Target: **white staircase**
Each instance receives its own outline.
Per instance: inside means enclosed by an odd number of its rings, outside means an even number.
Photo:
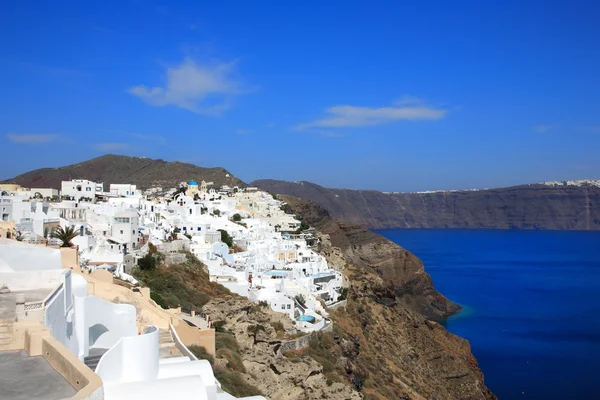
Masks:
[[[178,357],[182,356],[181,352],[176,348],[175,343],[172,338],[170,331],[165,329],[159,329],[159,357],[162,358]]]

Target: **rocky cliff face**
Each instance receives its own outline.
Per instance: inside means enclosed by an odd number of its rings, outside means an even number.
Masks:
[[[214,297],[203,307],[217,323],[221,332],[217,332],[217,356],[214,362],[216,371],[235,371],[246,384],[258,389],[270,399],[289,400],[330,399],[334,400],[359,399],[382,400],[387,399],[416,400],[497,399],[484,385],[484,379],[467,341],[452,334],[432,319],[442,319],[459,309],[436,291],[422,264],[415,256],[391,242],[360,227],[338,223],[324,210],[312,202],[284,196],[288,204],[287,209],[317,228],[321,241],[317,250],[344,273],[348,286],[346,305],[330,311],[333,330],[312,336],[306,348],[281,353],[282,342],[292,339],[283,332],[292,326],[288,317],[233,294],[222,294]],[[233,353],[223,338],[234,338],[240,348]],[[239,352],[240,362],[233,356]]]
[[[336,221],[329,216],[328,212],[312,202],[289,196],[282,195],[281,197],[296,216],[317,228],[323,240],[317,250],[329,258],[341,252],[341,258],[353,269],[347,269],[347,275],[351,282],[361,281],[364,274],[375,279],[369,285],[372,298],[378,302],[387,305],[402,304],[416,312],[431,319],[442,320],[458,311],[459,307],[435,291],[431,277],[425,271],[422,261],[407,250],[359,225],[353,225]],[[330,259],[331,264],[340,264],[334,259]]]
[[[311,200],[327,210],[335,218],[349,223],[363,225],[374,228],[473,228],[595,230],[600,229],[600,188],[592,185],[570,186],[527,185],[508,188],[486,190],[425,193],[385,193],[374,191],[339,189],[329,189],[307,182],[296,183],[268,180],[260,180],[250,184],[270,192],[285,194]]]

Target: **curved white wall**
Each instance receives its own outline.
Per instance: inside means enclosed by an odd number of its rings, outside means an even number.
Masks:
[[[212,368],[208,360],[197,360],[183,363],[160,364],[157,378],[160,380],[168,378],[171,378],[187,376],[201,376],[207,395],[208,399],[216,399],[217,388]]]
[[[123,400],[142,399],[147,400],[184,399],[207,400],[215,400],[208,397],[203,389],[203,380],[198,376],[185,376],[187,377],[172,378],[161,380],[134,382],[111,385],[104,386],[104,400]]]
[[[159,367],[159,335],[158,328],[152,326],[147,328],[143,335],[124,337],[118,341],[116,345],[103,355],[96,369],[96,373],[100,376],[106,385],[130,382],[146,381],[156,379]]]
[[[121,338],[132,336],[137,336],[136,315],[136,310],[134,306],[127,304],[116,304],[106,301],[94,296],[80,297],[75,295],[74,300],[76,332],[80,344],[77,356],[82,359],[89,354],[89,348],[104,348],[108,349],[115,345]]]

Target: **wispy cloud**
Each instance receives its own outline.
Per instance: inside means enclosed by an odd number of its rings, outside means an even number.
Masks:
[[[325,110],[325,116],[314,121],[295,126],[295,130],[303,130],[311,128],[331,128],[354,127],[370,126],[379,125],[401,120],[437,120],[443,118],[447,114],[447,110],[426,106],[421,99],[406,96],[388,107],[368,107],[345,105],[339,105],[331,107]]]
[[[5,136],[11,141],[15,143],[32,144],[38,144],[58,141],[61,138],[60,135],[54,134],[24,134],[10,133]]]
[[[541,124],[533,127],[533,131],[536,133],[546,133],[551,130],[555,128],[555,125],[551,124]]]
[[[93,145],[94,149],[105,152],[126,150],[131,148],[131,145],[127,143],[113,142],[106,142],[102,143],[97,143]]]
[[[243,92],[241,84],[234,79],[236,62],[219,63],[211,65],[202,65],[195,62],[191,58],[186,58],[181,65],[166,69],[166,83],[164,87],[139,85],[128,89],[129,93],[139,97],[150,105],[159,107],[169,105],[182,108],[198,114],[211,115],[219,115],[231,107],[234,97]]]
[[[157,144],[162,145],[166,144],[166,139],[163,137],[155,135],[151,135],[135,133],[130,133],[129,135],[137,139],[145,141],[152,142]]]

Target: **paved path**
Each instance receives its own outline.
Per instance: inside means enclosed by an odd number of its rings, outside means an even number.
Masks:
[[[186,313],[181,313],[180,312],[179,317],[188,322],[190,322],[197,327],[201,329],[208,329],[208,324],[205,319],[199,316],[193,316],[193,318],[190,314]]]
[[[0,352],[0,400],[29,400],[33,399],[50,400],[69,398],[77,394],[74,388],[57,372],[53,369],[43,357],[31,357],[23,350],[17,350],[15,351],[4,351]]]

